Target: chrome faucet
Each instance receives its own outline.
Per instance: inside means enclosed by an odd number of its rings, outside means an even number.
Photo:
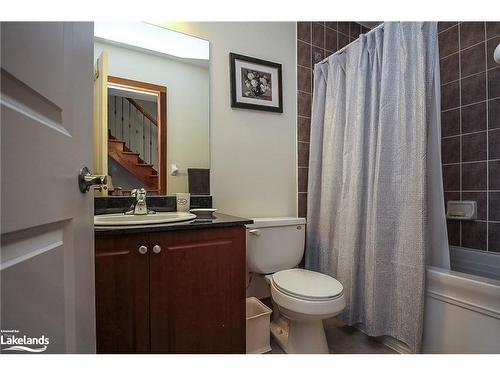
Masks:
[[[132,204],[129,210],[130,211],[125,212],[126,215],[145,215],[151,212],[147,210],[146,197],[146,191],[143,187],[139,189],[133,189],[131,192],[131,196],[136,199],[135,200]]]

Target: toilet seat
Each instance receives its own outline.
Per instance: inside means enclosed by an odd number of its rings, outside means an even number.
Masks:
[[[305,317],[320,319],[336,315],[342,311],[345,307],[345,299],[342,284],[332,277],[316,272],[300,269],[291,269],[277,272],[273,274],[271,284],[271,294],[273,299],[281,309],[288,311],[288,314],[301,314]]]
[[[328,301],[336,298],[343,294],[343,287],[341,283],[334,278],[324,274],[304,269],[290,269],[277,272],[272,276],[272,282],[277,290],[285,294],[298,299],[313,301]]]
[[[298,319],[297,314],[301,314],[301,319],[324,319],[339,314],[345,307],[346,303],[344,293],[334,298],[326,300],[309,300],[301,298],[297,298],[282,292],[272,282],[271,287],[271,295],[273,300],[279,307],[281,312],[288,311],[285,315],[289,318],[293,318]]]

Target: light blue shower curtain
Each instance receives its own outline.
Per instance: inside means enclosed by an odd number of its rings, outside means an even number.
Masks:
[[[423,321],[426,259],[436,259],[437,265],[449,268],[442,187],[439,136],[439,74],[436,23],[391,22],[360,37],[357,42],[315,66],[308,195],[306,267],[336,277],[343,285],[348,304],[341,317],[348,325],[356,325],[370,336],[391,336],[407,344],[412,352],[419,352]]]

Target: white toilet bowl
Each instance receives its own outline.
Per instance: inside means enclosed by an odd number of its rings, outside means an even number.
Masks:
[[[284,351],[288,353],[329,353],[328,347],[323,325],[323,320],[337,315],[345,308],[345,299],[342,284],[332,277],[320,273],[302,269],[293,268],[299,264],[304,254],[305,230],[305,218],[256,218],[253,225],[247,225],[247,267],[250,272],[265,275],[270,286],[273,302],[277,307],[281,315],[289,321],[279,318],[273,313],[273,321],[271,325],[271,332]]]
[[[318,354],[329,353],[328,346],[323,325],[323,320],[336,316],[345,309],[345,298],[342,285],[335,279],[323,274],[302,269],[291,269],[277,272],[272,276],[271,287],[271,295],[281,314],[288,319],[288,327],[279,326],[280,322],[274,322],[272,333],[284,351],[291,354],[297,353],[314,353]]]

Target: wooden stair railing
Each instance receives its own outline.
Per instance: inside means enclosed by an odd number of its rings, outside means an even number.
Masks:
[[[132,151],[125,145],[125,141],[116,138],[108,131],[108,155],[119,164],[138,179],[145,184],[149,191],[159,191],[159,176],[152,164],[147,164],[140,156],[140,154]]]
[[[135,144],[138,151],[145,162],[157,165],[155,158],[159,149],[157,142],[153,142],[153,137],[158,139],[159,133],[159,123],[157,119],[147,111],[135,100],[131,98],[114,96],[114,121],[109,123],[109,127],[112,131],[112,135],[125,141],[126,147]],[[121,106],[121,111],[116,110]],[[128,116],[124,115],[128,110]],[[131,111],[136,112],[133,116]],[[123,106],[126,102],[126,107]]]
[[[131,104],[148,119],[152,123],[157,126],[158,126],[157,120],[153,117],[138,103],[133,99],[127,97],[126,100]]]
[[[150,83],[108,75],[108,83],[119,89],[131,90],[129,94],[122,91],[122,95],[116,95],[111,91],[108,106],[109,129],[116,138],[124,140],[129,148],[140,153],[140,157],[147,163],[154,164],[157,169],[159,177],[155,177],[158,181],[159,193],[166,194],[167,178],[167,95],[167,87]],[[132,92],[146,92],[153,95],[156,103],[150,107],[151,102],[142,102],[143,97],[134,97]],[[128,96],[135,104],[125,98]]]
[[[130,106],[134,107],[149,123],[149,155],[147,155],[146,141],[145,134],[143,137],[143,149],[144,155],[133,151],[127,147],[127,142],[112,135],[111,130],[108,130],[108,155],[112,158],[124,168],[142,182],[151,191],[159,191],[159,177],[158,173],[154,168],[152,164],[152,151],[153,145],[151,141],[153,128],[152,125],[156,127],[153,131],[157,132],[158,126],[158,121],[149,113],[134,99],[126,97],[121,97],[123,111],[123,99],[127,100]],[[146,132],[147,126],[145,129],[143,120],[143,131]],[[124,124],[122,115],[122,134]],[[130,127],[130,118],[129,120],[129,129]],[[116,108],[115,110],[115,118],[116,116]]]

